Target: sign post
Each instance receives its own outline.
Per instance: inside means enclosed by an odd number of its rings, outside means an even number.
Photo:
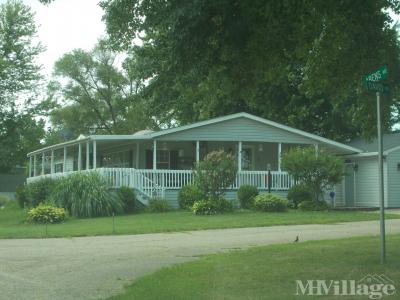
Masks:
[[[385,263],[386,257],[385,234],[385,225],[384,204],[384,200],[383,163],[383,143],[382,139],[381,112],[381,97],[380,92],[376,92],[377,100],[377,120],[378,142],[378,158],[379,180],[379,190],[380,212],[380,231],[381,253],[381,263]]]
[[[380,239],[381,261],[382,265],[386,260],[385,230],[384,198],[384,188],[383,165],[383,146],[382,135],[381,112],[381,93],[389,92],[389,86],[379,82],[386,79],[388,75],[388,70],[386,65],[381,67],[373,72],[363,77],[363,81],[364,85],[368,90],[376,92],[377,114],[377,128],[378,150],[379,194],[380,216]]]

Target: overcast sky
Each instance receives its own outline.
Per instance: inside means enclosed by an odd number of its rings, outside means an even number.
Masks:
[[[46,51],[39,56],[39,63],[43,65],[43,72],[46,76],[51,74],[54,62],[64,54],[76,48],[82,48],[88,50],[92,48],[100,36],[105,35],[105,26],[101,19],[103,12],[101,8],[97,5],[100,0],[57,0],[46,6],[42,4],[37,0],[23,0],[24,3],[30,6],[36,15],[35,20],[38,27],[38,37],[42,44],[46,47]],[[0,0],[1,3],[5,0]]]

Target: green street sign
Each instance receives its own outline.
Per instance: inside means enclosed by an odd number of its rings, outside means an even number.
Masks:
[[[390,91],[390,89],[388,85],[381,83],[377,82],[365,81],[364,84],[367,90],[372,91],[384,93],[389,93]]]
[[[378,82],[386,79],[388,75],[388,69],[386,65],[383,66],[371,73],[363,77],[364,81],[369,82]]]

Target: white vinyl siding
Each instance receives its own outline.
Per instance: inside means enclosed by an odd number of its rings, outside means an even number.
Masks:
[[[377,156],[372,158],[367,158],[354,161],[358,164],[358,169],[356,173],[356,197],[355,202],[356,206],[363,207],[378,207],[378,199],[379,195],[378,182],[378,165]]]
[[[243,117],[241,118],[229,120],[219,123],[202,126],[179,132],[168,134],[164,136],[157,137],[157,140],[187,140],[191,141],[195,140],[206,141],[255,141],[291,143],[306,144],[311,144],[316,143],[314,140],[301,136],[297,134],[252,120]]]
[[[345,205],[343,194],[343,190],[344,186],[343,183],[343,179],[341,183],[340,183],[335,186],[335,206],[340,207]]]
[[[387,173],[388,180],[387,183],[387,191],[388,207],[400,207],[400,172],[397,167],[397,164],[400,163],[400,149],[389,153],[387,156],[387,166],[388,164]]]

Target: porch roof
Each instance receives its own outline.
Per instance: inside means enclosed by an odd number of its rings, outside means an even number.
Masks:
[[[236,119],[243,118],[251,120],[288,132],[331,147],[339,150],[344,154],[354,154],[364,152],[357,148],[322,137],[272,121],[243,112],[211,119],[190,124],[155,132],[151,131],[141,131],[131,135],[90,135],[62,143],[50,146],[30,152],[27,156],[38,154],[43,152],[61,148],[67,146],[76,145],[83,142],[90,141],[139,141],[152,140],[172,134],[210,125],[224,122]]]

